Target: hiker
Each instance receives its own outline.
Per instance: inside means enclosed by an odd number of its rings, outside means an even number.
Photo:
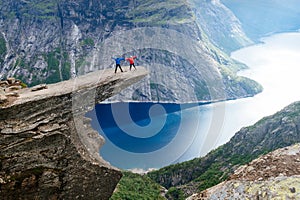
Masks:
[[[114,59],[116,63],[115,70],[115,74],[117,72],[117,68],[119,67],[121,71],[122,73],[123,71],[120,64],[122,60],[125,60],[125,58],[118,58],[120,57],[114,58],[112,56],[112,59]]]
[[[129,56],[131,57],[125,59],[128,61],[129,61],[130,65],[130,71],[132,67],[132,66],[136,69],[134,62],[134,59],[138,58],[135,56]]]

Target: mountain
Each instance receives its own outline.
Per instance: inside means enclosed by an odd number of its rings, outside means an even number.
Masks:
[[[262,156],[236,169],[233,174],[230,175],[227,180],[217,185],[195,194],[187,198],[187,200],[214,200],[233,199],[235,198],[242,199],[295,199],[299,196],[300,184],[300,162],[299,158],[300,154],[300,143],[294,145],[278,149]],[[184,199],[183,193],[171,187],[168,191],[156,183],[144,174],[132,174],[134,173],[123,171],[124,175],[118,185],[113,195],[110,199],[124,199],[128,198],[133,199]]]
[[[197,0],[193,0],[192,4],[195,10],[196,21],[199,26],[207,36],[211,42],[223,51],[229,53],[242,47],[247,46],[254,43],[246,35],[242,27],[241,23],[233,13],[224,5],[218,0],[210,1]]]
[[[232,174],[228,180],[206,190],[201,193],[193,195],[186,200],[207,200],[230,199],[238,198],[239,199],[297,199],[300,195],[300,158],[300,144],[298,144],[280,149],[262,156],[239,168]]]
[[[238,166],[245,164],[258,157],[279,148],[282,148],[300,142],[300,102],[296,102],[288,106],[274,115],[266,117],[262,119],[252,126],[243,128],[233,136],[229,142],[208,153],[205,157],[192,159],[193,160],[173,165],[148,173],[148,176],[158,183],[165,187],[174,191],[183,193],[186,197],[215,185],[225,180],[236,170]]]
[[[266,0],[262,1],[258,0],[243,0],[239,1],[231,0],[221,0],[221,2],[229,8],[241,22],[243,29],[249,37],[253,40],[258,41],[262,37],[274,33],[291,31],[295,31],[299,30],[300,26],[299,18],[300,16],[300,9],[298,0],[289,0],[285,1],[275,0]]]
[[[54,1],[47,0],[43,1],[36,0],[26,1],[0,0],[0,79],[12,76],[24,81],[30,86],[42,83],[54,83],[93,71],[106,68],[113,68],[114,64],[111,57],[137,55],[138,59],[135,64],[145,66],[150,72],[150,76],[145,80],[123,92],[112,100],[165,101],[179,102],[223,100],[251,96],[261,91],[261,86],[252,80],[235,75],[237,71],[246,67],[228,57],[227,52],[251,43],[244,33],[239,22],[229,10],[218,1],[210,1],[202,0],[190,2],[186,0],[152,0],[148,1],[136,0],[120,0],[106,1],[102,0]],[[222,22],[222,26],[218,27],[216,22]]]

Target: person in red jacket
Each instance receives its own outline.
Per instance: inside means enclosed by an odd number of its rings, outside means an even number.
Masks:
[[[134,62],[134,59],[138,58],[135,56],[129,56],[131,57],[125,59],[128,61],[129,61],[130,65],[130,71],[132,67],[132,66],[136,69]]]

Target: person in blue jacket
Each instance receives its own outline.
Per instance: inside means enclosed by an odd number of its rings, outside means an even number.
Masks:
[[[114,58],[112,56],[112,59],[114,59],[116,63],[115,72],[116,73],[117,72],[117,68],[119,67],[121,71],[122,73],[123,71],[120,64],[121,62],[122,61],[126,59],[124,58],[118,58],[120,57]]]

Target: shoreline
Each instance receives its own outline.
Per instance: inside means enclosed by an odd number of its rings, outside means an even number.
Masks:
[[[253,97],[261,93],[262,92],[252,95],[247,95],[242,97],[236,98],[232,98],[216,100],[206,101],[196,101],[182,102],[164,101],[137,101],[133,100],[117,101],[105,101],[97,103],[96,105],[100,105],[102,104],[106,105],[108,104],[125,103],[144,103],[161,104],[173,104],[177,105],[188,104],[196,104],[199,106],[212,104],[225,102],[229,101],[233,101],[241,99],[245,99]]]

